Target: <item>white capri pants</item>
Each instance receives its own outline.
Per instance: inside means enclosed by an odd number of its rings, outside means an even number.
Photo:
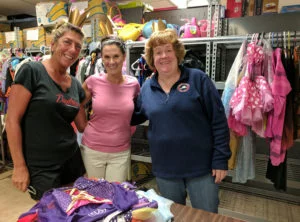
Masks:
[[[94,177],[95,178],[103,178],[110,182],[123,182],[130,178],[130,172],[131,156],[130,147],[128,150],[116,153],[106,153],[98,151],[93,150],[86,146],[81,144],[80,147],[83,161],[86,169],[87,175],[90,178]]]

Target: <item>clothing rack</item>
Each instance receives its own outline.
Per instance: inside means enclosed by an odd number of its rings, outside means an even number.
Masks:
[[[218,59],[220,59],[221,67],[221,74],[222,80],[225,79],[226,73],[225,65],[226,51],[228,49],[238,49],[244,40],[249,42],[253,39],[255,34],[260,38],[263,36],[264,39],[270,39],[271,43],[274,47],[282,47],[299,43],[300,41],[300,31],[287,31],[285,32],[277,32],[257,33],[237,36],[228,36],[214,37],[210,38],[212,45],[212,51],[211,55],[212,59],[211,68],[211,72],[207,72],[215,83],[218,90],[223,90],[225,85],[225,81],[216,81],[216,74]],[[220,53],[220,49],[222,49]]]

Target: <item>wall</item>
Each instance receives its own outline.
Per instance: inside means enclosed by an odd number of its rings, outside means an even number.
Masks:
[[[192,17],[196,17],[199,20],[203,19],[207,19],[207,8],[208,7],[204,6],[203,7],[199,7],[184,9],[173,10],[167,11],[157,11],[146,13],[144,15],[145,21],[148,21],[152,19],[156,19],[160,18],[166,20],[167,23],[171,23],[181,25],[185,24],[185,21],[180,20],[184,18],[191,19]]]
[[[278,11],[279,13],[283,5],[284,6],[293,5],[300,4],[299,0],[279,0],[278,7]],[[220,0],[220,4],[226,6],[227,2],[227,0]]]
[[[246,17],[234,18],[227,19],[228,23],[228,35],[244,35],[249,33],[266,32],[271,32],[294,31],[300,31],[300,12],[293,13],[273,14],[268,14],[257,16]]]

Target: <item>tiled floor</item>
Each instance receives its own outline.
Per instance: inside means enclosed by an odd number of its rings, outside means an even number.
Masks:
[[[20,214],[24,213],[25,212],[31,208],[35,203],[29,196],[28,193],[21,193],[23,192],[17,190],[12,184],[11,179],[11,171],[5,171],[7,172],[1,174],[0,177],[0,222],[16,222]]]
[[[294,205],[258,197],[234,192],[226,190],[221,190],[220,195],[220,204],[219,213],[225,215],[246,220],[244,221],[263,222],[267,221],[274,222],[295,222],[300,221],[300,206]],[[27,193],[23,193],[17,190],[12,186],[11,179],[11,171],[7,171],[4,173],[0,174],[0,222],[16,222],[19,215],[30,209],[35,203],[29,196]],[[156,188],[155,180],[152,180],[143,185],[146,188]]]

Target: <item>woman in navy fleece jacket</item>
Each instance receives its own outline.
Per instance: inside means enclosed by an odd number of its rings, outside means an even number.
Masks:
[[[149,120],[148,137],[152,162],[152,167],[161,195],[177,203],[185,205],[188,192],[193,207],[217,213],[219,201],[218,192],[218,184],[227,176],[227,163],[231,153],[229,147],[229,131],[223,105],[217,90],[207,74],[197,69],[187,68],[179,64],[184,60],[185,51],[184,47],[173,30],[167,29],[152,34],[145,47],[145,57],[147,64],[155,70],[155,75],[144,82],[136,104],[136,110],[132,120],[133,125]]]

